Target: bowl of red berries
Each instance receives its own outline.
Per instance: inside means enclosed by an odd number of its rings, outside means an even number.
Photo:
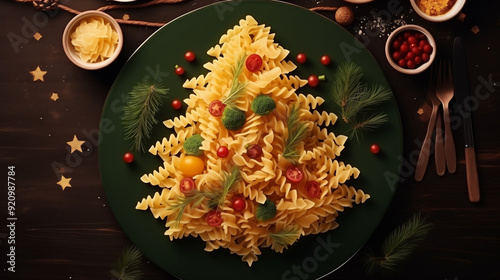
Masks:
[[[417,74],[422,72],[428,68],[434,60],[436,55],[436,43],[432,35],[423,27],[416,25],[405,25],[398,28],[391,33],[386,42],[385,49],[386,56],[391,66],[398,71],[405,74]]]

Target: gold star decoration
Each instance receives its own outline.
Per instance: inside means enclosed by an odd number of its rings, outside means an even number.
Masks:
[[[42,37],[42,35],[40,33],[36,32],[33,36],[33,38],[37,40],[38,42]]]
[[[71,179],[72,178],[65,178],[62,174],[61,177],[60,181],[57,182],[57,184],[61,186],[63,191],[66,187],[72,187],[70,183],[69,183]]]
[[[82,150],[81,145],[86,141],[79,141],[76,136],[77,135],[74,135],[73,140],[68,142],[66,142],[71,148],[71,153],[72,153],[76,150],[82,152]]]
[[[129,14],[124,14],[122,18],[124,19],[122,20],[129,20],[130,18]]]
[[[44,79],[44,75],[48,72],[46,71],[42,71],[38,65],[37,68],[35,70],[31,71],[30,72],[33,77],[33,81],[41,80],[43,83]]]
[[[52,93],[51,97],[50,98],[51,100],[56,101],[58,98],[59,100],[59,97],[57,93]]]

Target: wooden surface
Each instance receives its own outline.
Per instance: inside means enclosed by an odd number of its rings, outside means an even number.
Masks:
[[[125,41],[119,60],[105,70],[87,71],[75,67],[64,55],[61,43],[63,29],[73,15],[64,11],[41,14],[32,5],[3,0],[0,4],[1,25],[0,62],[0,183],[0,223],[5,224],[0,227],[0,279],[110,279],[109,269],[122,248],[130,244],[107,205],[98,170],[97,136],[100,114],[108,91],[118,71],[135,49],[157,29],[136,26],[122,25]],[[401,268],[398,279],[500,279],[498,264],[500,260],[500,142],[498,108],[500,104],[500,87],[490,81],[500,81],[500,25],[498,1],[467,1],[463,11],[466,15],[464,22],[455,19],[442,23],[430,23],[419,18],[407,1],[377,1],[359,6],[349,4],[356,13],[356,21],[345,29],[359,36],[357,28],[372,24],[377,14],[388,21],[390,30],[398,20],[421,25],[429,29],[436,38],[441,49],[450,51],[453,38],[461,35],[466,47],[471,92],[476,97],[473,119],[481,196],[480,203],[469,203],[467,193],[463,130],[457,118],[454,129],[458,164],[456,173],[437,177],[433,157],[423,181],[418,183],[413,180],[413,171],[419,146],[425,134],[431,107],[425,101],[427,74],[408,76],[395,72],[386,61],[383,50],[389,30],[377,29],[378,33],[362,40],[382,67],[391,85],[399,105],[404,129],[405,151],[402,157],[402,180],[388,213],[366,246],[377,246],[387,234],[417,211],[422,212],[435,225],[430,235]],[[126,12],[136,19],[167,22],[191,10],[215,2],[206,0],[134,10],[110,11],[118,19]],[[8,166],[15,166],[15,274],[6,270],[9,251],[8,237],[11,233],[7,220]],[[354,258],[325,279],[366,279],[358,257]],[[60,1],[79,11],[95,9],[108,3],[100,0]],[[175,279],[147,261],[144,268],[146,279]],[[342,1],[298,1],[291,1],[306,7],[344,5]],[[85,142],[83,153],[69,153],[68,143],[74,135]],[[43,81],[34,82],[30,72],[38,66],[47,73]],[[57,183],[61,174],[71,178],[71,187],[63,191]],[[30,36],[37,30],[43,37],[38,41]],[[16,48],[7,38],[17,35]],[[58,93],[59,98],[56,102],[50,99],[52,93]],[[481,30],[476,34],[470,30],[475,26]],[[401,12],[394,14],[395,7],[401,7]],[[320,12],[331,18],[332,12]],[[424,113],[417,113],[421,107]]]

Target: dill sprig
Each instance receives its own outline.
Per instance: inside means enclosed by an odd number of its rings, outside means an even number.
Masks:
[[[157,122],[156,115],[162,105],[162,99],[168,93],[168,89],[164,87],[161,83],[155,81],[150,82],[146,79],[142,82],[137,83],[129,93],[128,92],[129,99],[123,111],[122,121],[124,125],[125,135],[125,140],[132,140],[132,149],[145,152],[145,140],[149,139],[153,127]]]
[[[275,233],[271,233],[270,236],[272,240],[271,248],[277,252],[281,252],[296,241],[297,241],[301,234],[301,231],[295,226],[290,226],[286,228],[285,228],[280,231]]]
[[[223,171],[223,177],[221,185],[221,188],[211,192],[208,192],[207,195],[209,197],[208,206],[210,208],[222,208],[225,198],[227,194],[234,190],[238,183],[241,179],[241,174],[240,170],[237,166],[233,166],[230,173]]]
[[[308,127],[307,123],[301,122],[300,119],[299,108],[294,104],[290,110],[288,116],[287,123],[288,131],[288,135],[286,139],[284,144],[283,157],[287,160],[293,164],[297,164],[297,162],[300,156],[298,152],[297,153],[297,148],[300,143],[307,135],[308,131]]]
[[[231,106],[235,106],[235,102],[241,95],[243,93],[246,86],[246,83],[242,83],[239,79],[239,77],[243,70],[243,64],[244,66],[246,56],[244,55],[236,61],[236,65],[232,67],[233,79],[232,77],[231,87],[228,94],[227,95],[222,101],[225,105]]]
[[[375,85],[369,86],[362,82],[363,71],[361,67],[352,62],[349,62],[340,64],[335,75],[333,86],[332,95],[334,100],[341,110],[341,117],[345,123],[349,124],[351,133],[350,137],[356,138],[357,140],[367,132],[375,129],[387,121],[387,115],[380,112],[374,112],[374,107],[387,100],[391,97],[391,91],[379,85]]]
[[[138,280],[142,278],[143,274],[141,270],[143,265],[142,260],[142,254],[138,248],[134,246],[128,246],[127,248],[123,249],[119,257],[114,262],[110,271],[113,280]]]
[[[396,228],[383,242],[380,249],[380,254],[375,253],[373,249],[366,249],[362,257],[364,261],[365,271],[370,275],[378,274],[376,273],[387,275],[395,272],[400,265],[410,256],[413,251],[427,236],[433,225],[426,222],[426,219],[421,217],[420,213],[417,213],[405,223]]]

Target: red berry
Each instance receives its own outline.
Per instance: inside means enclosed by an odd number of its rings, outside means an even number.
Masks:
[[[308,84],[313,87],[317,86],[319,84],[319,80],[318,76],[314,75],[310,75],[308,78]]]
[[[374,154],[378,154],[380,152],[380,148],[379,145],[375,144],[372,144],[370,147],[370,151]]]
[[[126,152],[128,153],[125,153],[123,157],[123,161],[128,164],[132,163],[134,160],[134,155],[130,152]]]
[[[324,55],[320,58],[320,62],[324,65],[325,65],[325,66],[330,64],[331,63],[331,59],[328,55]]]
[[[424,51],[425,52],[429,54],[432,53],[433,48],[430,44],[426,44],[423,49]]]
[[[229,151],[228,147],[224,146],[220,146],[217,150],[217,156],[220,158],[224,158],[228,156],[229,152]]]
[[[397,51],[395,52],[394,52],[392,56],[395,61],[397,61],[402,58],[401,52]]]
[[[296,58],[297,62],[302,64],[306,62],[307,58],[307,56],[303,53],[299,53]]]
[[[404,58],[402,58],[398,61],[398,65],[401,67],[406,67],[407,62],[406,61]]]
[[[190,51],[187,51],[184,56],[187,61],[190,62],[194,61],[196,57],[194,52]]]
[[[407,63],[407,68],[412,69],[413,69],[417,66],[416,65],[414,60],[408,60]]]
[[[246,206],[246,202],[244,198],[237,196],[232,202],[232,208],[236,211],[240,211],[244,210]]]
[[[407,40],[409,44],[416,44],[417,42],[417,38],[414,36],[409,36]]]
[[[400,51],[403,53],[408,53],[410,49],[408,45],[408,44],[403,43],[400,48]]]
[[[180,76],[184,74],[185,71],[183,67],[181,66],[177,66],[176,64],[175,69],[175,73]]]
[[[393,40],[392,46],[394,50],[399,50],[401,45],[401,42],[397,40],[395,40],[394,42]]]
[[[173,100],[171,105],[173,109],[177,110],[181,108],[182,106],[182,102],[180,100],[176,99]]]
[[[416,55],[412,52],[408,52],[405,57],[407,61],[408,60],[413,60],[415,56]]]
[[[414,59],[415,62],[418,66],[421,62],[422,64],[422,57],[420,56],[416,56]]]
[[[429,61],[430,57],[428,53],[422,53],[422,60],[425,62]]]
[[[403,35],[404,39],[408,39],[411,35],[411,32],[409,31],[405,31]]]

